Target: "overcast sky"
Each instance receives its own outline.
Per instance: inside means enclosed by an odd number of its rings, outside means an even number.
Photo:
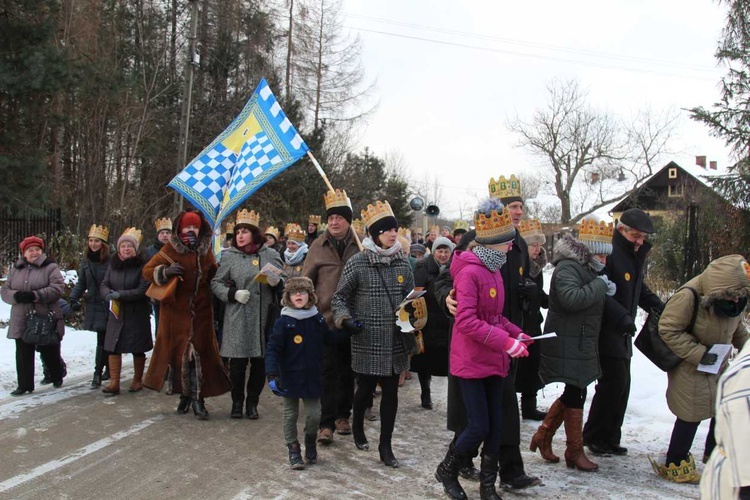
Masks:
[[[552,79],[577,79],[589,92],[591,104],[617,115],[630,116],[642,108],[678,110],[698,105],[709,105],[719,99],[718,82],[724,73],[713,56],[724,22],[725,8],[709,0],[665,0],[549,1],[521,2],[462,0],[343,0],[344,25],[360,36],[363,46],[363,64],[370,79],[376,80],[375,98],[380,104],[360,135],[360,143],[379,155],[399,151],[413,178],[422,179],[426,171],[434,174],[442,187],[441,212],[457,218],[459,205],[472,205],[477,196],[485,196],[489,178],[540,168],[544,163],[516,145],[518,139],[505,128],[509,117],[527,118],[547,101],[546,87]],[[677,153],[663,160],[694,163],[694,156],[704,154],[724,167],[729,160],[722,143],[708,136],[706,128],[691,121],[683,111],[673,148]]]

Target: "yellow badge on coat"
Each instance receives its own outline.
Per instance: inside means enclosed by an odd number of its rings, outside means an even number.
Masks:
[[[254,259],[252,262],[254,266],[258,266],[259,265],[259,261],[258,259]]]
[[[524,272],[524,268],[522,266],[520,267],[519,268],[519,275],[522,276],[523,276]]]
[[[403,275],[398,275],[397,277],[397,281],[399,284],[403,284],[404,280],[404,279]]]
[[[300,335],[295,335],[293,338],[293,342],[296,344],[301,344],[303,341],[303,337]]]
[[[497,290],[493,287],[491,287],[489,293],[490,297],[494,299],[497,295]]]
[[[629,282],[631,279],[631,274],[626,272],[624,275],[624,279]]]
[[[300,272],[301,270],[301,266],[296,266],[296,268],[295,268],[297,272]]]

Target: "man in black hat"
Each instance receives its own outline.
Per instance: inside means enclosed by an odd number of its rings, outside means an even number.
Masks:
[[[660,298],[650,290],[644,282],[644,265],[646,257],[652,246],[647,240],[648,235],[655,233],[651,218],[640,209],[632,208],[622,214],[612,239],[613,251],[607,258],[605,273],[617,287],[615,295],[606,302],[599,344],[599,352],[602,375],[597,384],[588,418],[583,430],[584,442],[595,455],[627,455],[627,448],[620,446],[621,432],[628,401],[631,381],[630,366],[632,354],[632,338],[636,330],[634,321],[639,307],[650,313],[651,309],[663,310],[664,304]]]

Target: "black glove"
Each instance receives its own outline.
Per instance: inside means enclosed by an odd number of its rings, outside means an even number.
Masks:
[[[33,303],[36,298],[35,293],[28,291],[19,291],[14,293],[14,300],[18,303]]]
[[[76,312],[81,310],[81,304],[79,301],[75,300],[70,300],[69,302],[69,306],[72,311]]]
[[[176,276],[182,276],[184,272],[184,269],[182,265],[176,262],[175,262],[165,269],[164,273],[167,278],[170,278]]]
[[[706,346],[706,351],[700,360],[700,364],[707,365],[714,365],[718,360],[718,355],[715,353],[711,353],[709,352],[712,347],[711,345]]]
[[[364,323],[359,320],[349,318],[342,321],[342,325],[345,330],[351,335],[356,335],[362,333],[364,327]]]
[[[630,336],[634,336],[636,332],[636,326],[633,321],[628,314],[624,314],[617,322],[617,331],[624,337]]]
[[[540,306],[540,291],[538,285],[532,280],[528,278],[524,278],[518,285],[518,290],[520,299],[521,307],[526,313],[539,308]]]

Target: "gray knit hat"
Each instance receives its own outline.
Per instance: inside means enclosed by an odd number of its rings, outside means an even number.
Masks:
[[[441,237],[436,238],[432,245],[433,252],[442,246],[446,246],[451,252],[455,249],[455,244],[451,240],[446,237],[441,236]]]
[[[593,219],[582,219],[578,226],[578,240],[586,246],[593,255],[608,255],[612,253],[613,247],[611,242],[614,231],[614,227],[613,223],[600,222]]]

